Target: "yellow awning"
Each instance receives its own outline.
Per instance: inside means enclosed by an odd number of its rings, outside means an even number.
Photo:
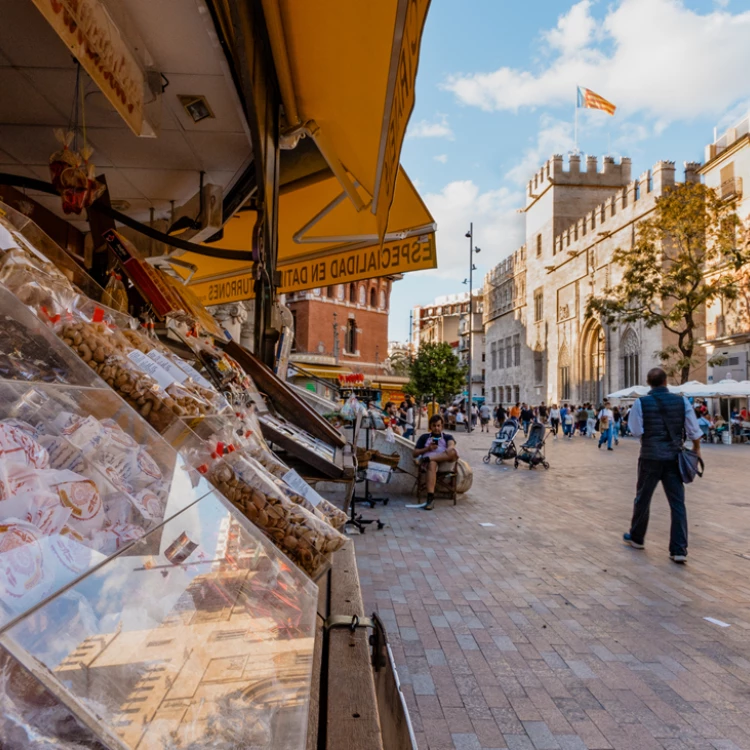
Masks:
[[[352,373],[350,369],[337,366],[326,367],[318,366],[308,366],[303,363],[297,364],[290,361],[289,367],[295,371],[290,373],[290,377],[300,377],[311,376],[323,379],[338,380],[338,375],[348,375]]]
[[[394,196],[402,143],[415,100],[415,85],[422,34],[430,0],[378,0],[374,2],[263,0],[263,7],[289,132],[301,132],[311,136],[357,211],[366,211],[376,217],[376,231],[381,240],[388,226],[388,215]]]
[[[281,273],[280,293],[295,291],[437,267],[434,220],[403,169],[399,168],[394,199],[383,246],[379,242],[376,217],[368,212],[357,212],[333,176],[282,193],[279,198],[279,241],[277,270]],[[210,258],[186,252],[179,259],[194,264],[198,269],[189,282],[190,289],[206,304],[217,304],[251,298],[253,294],[252,264],[239,264],[233,260]],[[257,217],[256,212],[243,212],[234,216],[225,226],[223,239],[211,246],[242,250],[251,248],[254,225]],[[310,222],[316,216],[318,220],[311,229]]]

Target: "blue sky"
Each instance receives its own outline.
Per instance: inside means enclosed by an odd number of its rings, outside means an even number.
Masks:
[[[492,266],[523,243],[522,216],[515,211],[523,205],[525,184],[530,174],[554,153],[567,154],[573,147],[573,119],[576,84],[590,88],[619,106],[614,118],[595,111],[580,110],[578,147],[584,154],[632,157],[634,177],[662,158],[676,161],[678,180],[684,161],[702,161],[705,145],[713,140],[713,128],[724,129],[743,117],[750,109],[750,0],[605,0],[512,2],[508,0],[432,0],[423,40],[417,84],[417,99],[401,159],[438,223],[438,270],[408,274],[393,287],[389,339],[407,341],[410,309],[439,295],[466,291],[461,282],[468,272],[468,241],[463,236],[472,220],[475,225],[475,241],[483,252],[476,257],[475,287]]]

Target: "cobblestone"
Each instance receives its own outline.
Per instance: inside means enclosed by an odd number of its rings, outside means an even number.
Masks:
[[[364,515],[381,517],[387,527],[355,538],[366,609],[378,611],[387,627],[421,750],[750,750],[750,515],[747,511],[750,447],[706,446],[707,476],[687,488],[691,551],[687,566],[675,566],[667,557],[669,514],[663,492],[657,490],[645,552],[623,546],[620,535],[628,528],[635,481],[637,443],[625,439],[614,453],[596,451],[596,442],[583,440],[549,442],[547,454],[552,467],[548,472],[480,463],[490,441],[489,435],[459,436],[459,448],[475,469],[474,485],[455,507],[440,498],[433,513],[403,507],[413,499],[396,497]],[[706,616],[729,624],[729,628],[710,623]]]

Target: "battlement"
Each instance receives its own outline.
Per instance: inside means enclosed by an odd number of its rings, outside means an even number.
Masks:
[[[661,195],[665,189],[675,185],[675,165],[673,161],[662,160],[656,163],[653,168],[642,173],[638,179],[629,181],[626,185],[615,190],[610,197],[585,214],[554,239],[554,254],[557,255],[585,236],[592,235],[592,239],[599,235],[606,234],[618,228],[615,217],[629,208],[634,213],[638,203],[650,197],[653,200]],[[686,179],[691,179],[693,174],[697,174],[697,165],[686,163],[685,168]]]
[[[598,160],[596,156],[587,156],[585,167],[582,171],[581,154],[571,154],[568,158],[568,169],[565,168],[563,155],[554,155],[536,172],[528,184],[528,198],[532,200],[548,187],[554,185],[614,187],[627,185],[631,178],[631,159],[623,156],[619,165],[612,156],[603,156],[601,172],[598,167]]]

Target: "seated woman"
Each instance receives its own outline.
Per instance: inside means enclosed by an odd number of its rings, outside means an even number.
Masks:
[[[429,424],[430,432],[420,436],[413,451],[414,458],[419,462],[426,472],[427,503],[422,507],[427,510],[432,510],[434,506],[434,496],[437,474],[444,465],[445,470],[450,470],[452,464],[458,460],[458,454],[455,447],[456,443],[453,435],[443,432],[443,419],[438,413],[430,417]]]

